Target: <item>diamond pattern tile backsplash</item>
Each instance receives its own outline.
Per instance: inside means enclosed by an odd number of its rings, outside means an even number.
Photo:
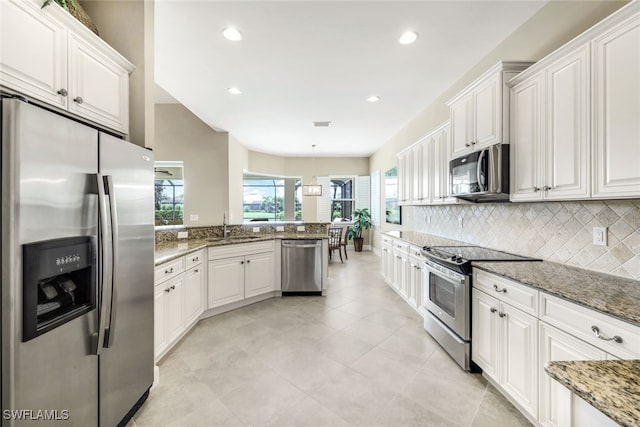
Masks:
[[[492,248],[633,279],[640,280],[640,199],[622,200],[529,203],[483,204],[466,205],[418,206],[413,208],[413,230]],[[608,227],[608,246],[593,246],[593,227]],[[426,221],[430,215],[431,223]],[[459,221],[462,217],[462,228]]]

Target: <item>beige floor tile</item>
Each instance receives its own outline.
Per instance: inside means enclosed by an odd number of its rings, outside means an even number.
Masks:
[[[350,425],[337,415],[323,406],[318,402],[311,398],[307,398],[298,404],[294,408],[290,408],[283,413],[277,414],[266,424],[275,427],[347,427]]]
[[[472,424],[472,427],[493,427],[498,425],[514,427],[528,427],[532,424],[491,385],[489,385]]]
[[[343,330],[344,333],[359,339],[374,346],[385,340],[387,338],[391,336],[398,328],[383,326],[365,319],[363,319],[356,322]]]

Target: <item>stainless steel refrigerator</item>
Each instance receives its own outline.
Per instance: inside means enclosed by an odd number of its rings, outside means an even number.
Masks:
[[[16,98],[3,98],[2,102],[1,217],[2,256],[1,379],[2,426],[51,425],[112,427],[126,422],[146,398],[153,381],[153,265],[154,260],[153,189],[153,164],[151,152],[85,124]]]

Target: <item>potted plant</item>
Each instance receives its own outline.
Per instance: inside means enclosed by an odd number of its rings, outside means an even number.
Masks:
[[[363,230],[368,230],[371,226],[371,216],[369,211],[366,207],[362,209],[356,209],[353,214],[353,225],[349,228],[348,238],[353,239],[354,243],[354,248],[356,252],[362,252],[364,237],[363,239],[362,234]]]

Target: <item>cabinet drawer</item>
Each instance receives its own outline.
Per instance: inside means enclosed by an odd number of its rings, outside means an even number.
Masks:
[[[155,268],[154,277],[154,283],[160,283],[176,276],[184,271],[184,257],[160,265]]]
[[[393,243],[393,239],[390,236],[384,235],[381,236],[381,241],[384,243],[391,245]]]
[[[617,357],[624,359],[636,358],[640,357],[640,327],[631,324],[614,318],[610,316],[544,293],[540,293],[540,319]],[[616,342],[613,337],[620,337],[623,342]]]
[[[208,250],[208,260],[220,259],[257,253],[273,251],[274,249],[274,240],[268,240],[252,243],[232,244],[215,247],[210,247]]]
[[[474,287],[494,296],[498,299],[515,307],[531,315],[537,316],[538,312],[538,291],[527,286],[511,280],[479,269],[474,269],[473,274],[474,278],[473,283]]]
[[[200,250],[189,254],[185,256],[185,269],[188,270],[193,267],[202,263],[204,259],[204,250]]]
[[[413,245],[410,245],[409,248],[409,253],[412,257],[416,257],[422,259],[423,257],[423,255],[421,253],[421,247]]]
[[[394,240],[392,245],[395,251],[402,252],[408,254],[409,252],[409,244],[403,241],[398,240]]]

